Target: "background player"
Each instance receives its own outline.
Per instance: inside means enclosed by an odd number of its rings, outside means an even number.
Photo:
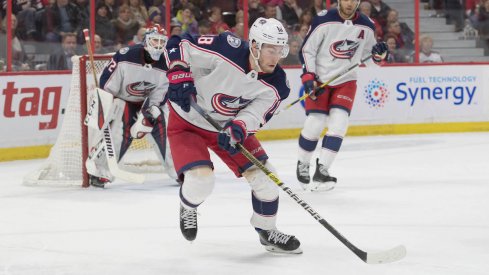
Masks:
[[[251,186],[253,211],[251,223],[258,233],[261,244],[269,251],[289,253],[301,253],[300,243],[294,236],[282,233],[276,229],[276,216],[279,198],[278,187],[270,179],[235,148],[235,144],[241,143],[271,170],[276,171],[267,161],[268,157],[254,134],[270,119],[282,100],[288,97],[290,91],[284,70],[276,63],[288,54],[288,36],[282,24],[275,19],[258,18],[253,24],[249,33],[249,44],[226,32],[216,36],[204,36],[192,37],[186,34],[182,38],[173,36],[168,43],[167,49],[171,61],[168,72],[169,86],[170,112],[168,124],[168,135],[177,173],[184,180],[180,192],[181,203],[180,212],[180,225],[182,233],[187,240],[192,241],[197,237],[197,220],[196,209],[210,194],[214,188],[215,179],[208,149],[213,150],[238,177],[244,176]],[[190,106],[190,100],[194,100],[216,121],[224,127],[220,133]]]
[[[339,0],[338,7],[328,11],[324,10],[314,18],[310,29],[303,43],[299,57],[303,66],[302,82],[307,92],[313,91],[314,87],[325,82],[371,53],[373,55],[372,59],[375,63],[379,63],[387,56],[387,47],[384,42],[376,43],[374,23],[366,16],[357,11],[361,0]],[[355,71],[350,72],[335,80],[316,96],[311,96],[306,99],[305,106],[307,116],[299,140],[299,153],[297,167],[297,177],[305,190],[329,190],[333,188],[336,182],[336,178],[329,175],[329,169],[336,155],[340,148],[348,127],[349,115],[352,108],[356,91],[356,75]],[[327,126],[328,130],[322,141],[319,157],[316,161],[316,170],[313,177],[313,183],[310,184],[309,164],[322,131]]]
[[[176,174],[172,164],[171,155],[166,145],[166,128],[163,107],[168,86],[168,81],[166,77],[167,61],[164,54],[167,41],[166,31],[158,25],[147,29],[145,34],[143,44],[138,44],[120,49],[113,57],[111,61],[105,68],[100,78],[100,87],[105,91],[113,95],[115,99],[110,125],[113,135],[117,155],[121,160],[134,138],[141,138],[147,133],[151,133],[158,150],[157,155],[163,163],[170,177],[176,178]],[[90,185],[98,187],[102,187],[113,178],[108,169],[105,154],[99,154],[91,163],[87,162],[87,170],[90,175]]]

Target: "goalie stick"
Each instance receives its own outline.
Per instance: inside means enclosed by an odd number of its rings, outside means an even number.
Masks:
[[[350,71],[364,63],[372,57],[372,55],[368,55],[368,56],[359,61],[358,63],[354,64],[343,71],[339,73],[332,78],[327,81],[314,89],[315,90],[309,93],[306,93],[291,103],[287,105],[281,110],[277,110],[274,115],[276,115],[283,111],[285,111],[297,103],[304,100],[308,97],[316,96],[314,95],[320,90],[328,85],[335,80],[344,75]]]
[[[101,129],[103,135],[102,142],[97,143],[96,147],[93,152],[88,156],[90,159],[99,154],[100,150],[104,150],[106,155],[108,168],[109,168],[110,172],[114,177],[122,179],[126,181],[138,183],[143,183],[145,179],[145,175],[134,173],[120,169],[118,163],[118,159],[115,151],[113,147],[113,141],[110,127],[109,120],[104,122],[104,123]],[[93,53],[90,41],[89,30],[85,28],[83,31],[85,39],[90,62],[96,87],[99,87],[99,85],[95,71]]]
[[[347,239],[322,217],[305,201],[296,194],[288,187],[284,185],[284,183],[263,164],[250,153],[244,146],[237,142],[236,146],[241,153],[256,166],[265,173],[268,177],[301,206],[315,219],[330,232],[349,249],[362,260],[366,263],[371,264],[389,263],[397,261],[405,257],[406,253],[406,248],[402,245],[397,246],[389,250],[378,252],[367,252],[360,249],[353,244]],[[193,100],[190,101],[192,107],[212,125],[216,130],[221,131],[222,127],[203,109]]]

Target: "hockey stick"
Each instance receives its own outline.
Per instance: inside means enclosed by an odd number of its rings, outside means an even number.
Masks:
[[[113,147],[113,141],[109,124],[109,120],[106,120],[102,126],[103,138],[102,137],[103,142],[99,142],[94,150],[95,152],[89,155],[90,160],[93,156],[97,156],[101,149],[105,149],[107,160],[107,164],[111,174],[116,177],[131,182],[139,183],[143,183],[145,179],[145,175],[134,173],[120,169],[118,163],[118,159],[115,151]],[[85,28],[83,31],[86,43],[87,50],[89,57],[90,64],[92,68],[93,77],[97,88],[99,85],[95,70],[93,53],[90,41],[89,30]]]
[[[285,186],[283,182],[274,174],[260,161],[253,156],[245,147],[238,142],[236,145],[239,151],[249,160],[262,171],[276,184],[300,205],[314,218],[329,231],[351,251],[366,263],[371,264],[388,263],[397,261],[405,257],[406,253],[406,249],[402,244],[389,250],[374,253],[370,252],[366,252],[360,249],[353,244],[340,233],[314,210],[309,204],[302,199],[289,188]],[[204,110],[193,100],[191,100],[191,106],[213,126],[216,130],[221,131],[222,127]]]
[[[317,93],[323,88],[330,84],[330,83],[344,75],[350,71],[364,63],[372,57],[372,55],[371,54],[359,61],[358,63],[354,64],[343,71],[339,73],[332,78],[327,81],[314,89],[314,91],[309,93],[306,93],[291,103],[285,106],[282,110],[278,110],[275,114],[276,115],[283,111],[287,110],[288,109],[297,103],[304,100],[308,97],[313,96]]]

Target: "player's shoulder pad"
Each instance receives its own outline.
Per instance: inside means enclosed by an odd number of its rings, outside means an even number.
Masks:
[[[364,14],[360,12],[357,12],[358,15],[357,18],[352,22],[356,25],[362,25],[372,29],[373,32],[375,32],[375,24],[372,19],[371,19],[367,16]]]
[[[285,99],[289,96],[290,92],[290,86],[285,71],[279,66],[281,65],[277,65],[273,73],[269,74],[265,74],[262,79],[262,80],[271,85],[278,91],[280,97],[280,101]]]
[[[141,53],[144,49],[144,45],[140,44],[137,44],[122,48],[114,54],[113,58],[116,62],[127,61],[136,63],[140,62],[141,58]]]

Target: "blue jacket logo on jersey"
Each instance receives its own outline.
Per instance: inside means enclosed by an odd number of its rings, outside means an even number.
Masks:
[[[336,58],[344,59],[348,59],[352,58],[355,54],[360,44],[361,43],[349,40],[343,40],[332,43],[329,50],[331,55],[335,57]]]
[[[239,111],[246,105],[252,101],[241,97],[236,97],[220,93],[216,93],[212,98],[212,106],[216,112],[222,115],[229,116],[236,116]]]
[[[156,85],[150,82],[142,81],[141,82],[137,82],[130,84],[126,87],[126,91],[131,95],[134,96],[139,96],[137,97],[145,96],[156,88]]]

